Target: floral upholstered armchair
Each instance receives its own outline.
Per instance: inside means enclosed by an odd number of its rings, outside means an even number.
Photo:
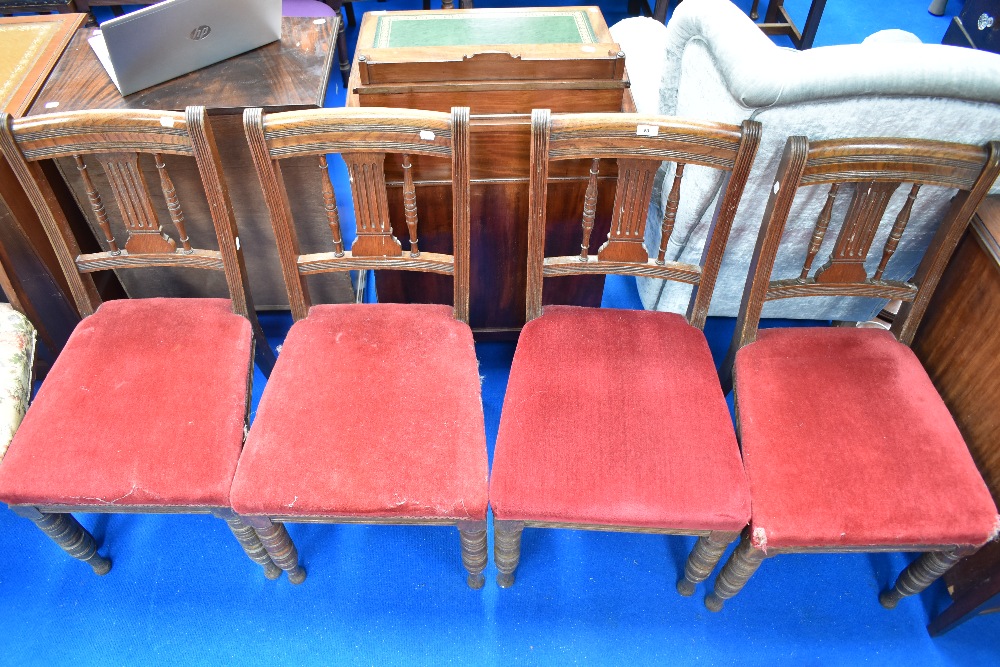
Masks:
[[[31,373],[34,356],[36,334],[35,330],[25,316],[7,304],[0,304],[0,459],[1,461],[27,408],[31,390]]]
[[[727,0],[687,0],[679,5],[667,26],[647,18],[629,18],[611,27],[612,35],[625,52],[637,111],[730,123],[754,118],[764,126],[759,151],[734,223],[709,314],[731,317],[737,315],[753,249],[784,144],[789,135],[803,135],[815,140],[849,137],[897,137],[953,141],[980,145],[1000,137],[1000,55],[950,46],[921,44],[915,36],[899,31],[878,32],[861,44],[823,47],[802,51],[777,47],[740,9]],[[666,259],[694,263],[702,257],[721,181],[709,171],[689,170],[684,176],[679,208]],[[932,236],[928,225],[947,206],[949,193],[924,188],[912,211],[910,237],[901,245],[885,273],[888,279],[909,279]],[[823,297],[772,302],[765,308],[764,317],[865,320],[883,303]],[[785,233],[796,243],[784,243],[775,264],[775,276],[800,270],[817,216],[824,205],[822,198],[802,197],[795,202]],[[690,286],[649,278],[638,278],[639,292],[646,309],[683,312],[689,300]],[[657,248],[669,186],[655,191],[646,232],[646,248]],[[661,168],[658,186],[672,183],[673,173]],[[897,211],[907,192],[901,187],[889,209]],[[838,234],[832,229],[825,242],[832,246]],[[835,211],[834,219],[843,220],[842,211]]]

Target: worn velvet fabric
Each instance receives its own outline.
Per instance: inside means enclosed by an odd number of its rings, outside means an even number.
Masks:
[[[761,330],[757,341],[741,349],[736,358],[736,397],[741,429],[741,444],[753,502],[752,526],[759,547],[821,547],[881,545],[982,545],[995,529],[997,510],[952,417],[914,353],[885,330],[847,328],[798,328]]]
[[[438,304],[315,305],[307,317],[292,326],[261,399],[232,488],[231,504],[239,514],[264,515],[480,520],[486,519],[488,466],[478,367],[470,328],[452,317],[452,308]]]
[[[8,503],[122,506],[227,506],[230,486],[242,445],[252,350],[251,326],[246,319],[231,312],[229,299],[122,299],[105,303],[76,327],[33,401],[0,467],[0,499]]]
[[[751,511],[748,489],[730,416],[704,334],[677,314],[573,307],[550,307],[523,328],[514,357],[502,413],[491,476],[490,501],[497,519],[642,527],[738,531],[746,525]]]

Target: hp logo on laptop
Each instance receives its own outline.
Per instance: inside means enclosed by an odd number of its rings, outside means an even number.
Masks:
[[[211,30],[210,26],[206,25],[201,25],[193,30],[190,35],[190,39],[195,40],[200,40],[206,38],[210,34]]]

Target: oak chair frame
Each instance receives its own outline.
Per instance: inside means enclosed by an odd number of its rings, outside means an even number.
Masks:
[[[903,302],[890,330],[901,344],[910,345],[949,259],[976,210],[1000,172],[1000,141],[981,146],[907,139],[850,139],[809,142],[805,136],[789,137],[780,162],[753,255],[732,344],[723,367],[723,390],[733,386],[733,365],[738,349],[756,340],[761,313],[766,301],[804,296],[842,296],[898,299]],[[725,600],[737,595],[764,559],[782,553],[881,552],[923,552],[878,599],[884,607],[891,609],[904,597],[922,592],[961,558],[979,549],[975,546],[947,544],[859,545],[812,547],[757,548],[748,526],[738,546],[717,577],[714,590],[704,601],[709,610],[720,611]],[[911,281],[883,280],[882,275],[904,233],[914,201],[922,185],[942,186],[958,190]],[[831,186],[807,248],[800,276],[773,281],[771,274],[795,195],[802,186]],[[828,228],[836,195],[845,183],[858,184],[828,262],[812,273],[812,267]],[[908,184],[910,193],[893,220],[877,270],[869,276],[864,265],[879,227],[890,223],[883,221],[892,192]],[[737,433],[740,427],[737,399]]]
[[[470,203],[469,108],[456,106],[450,113],[378,108],[346,108],[267,113],[258,108],[244,110],[244,126],[276,237],[282,270],[294,321],[305,319],[312,304],[305,276],[329,272],[388,269],[430,272],[454,277],[453,318],[468,324],[469,309]],[[411,172],[413,156],[450,159],[452,176],[453,255],[424,251],[419,248],[416,192]],[[321,172],[327,222],[331,228],[333,252],[301,254],[288,196],[283,184],[280,161],[284,158],[314,156]],[[485,521],[457,521],[453,519],[419,519],[340,516],[244,516],[246,521],[260,530],[273,522],[346,523],[401,525],[453,525],[459,529],[463,564],[469,572],[468,581],[471,588],[482,588],[487,556]],[[327,154],[341,154],[350,172],[358,235],[350,250],[344,247],[334,189],[327,168]],[[388,213],[384,164],[387,155],[402,155],[404,216],[409,234],[408,249],[393,235]],[[297,563],[280,564],[292,577],[305,577]],[[295,549],[287,539],[283,544],[266,545],[269,551]]]
[[[686,318],[692,326],[703,329],[728,236],[761,137],[761,123],[746,119],[741,126],[634,114],[553,114],[547,109],[535,109],[532,114],[532,131],[529,203],[526,318],[528,322],[542,315],[543,280],[547,277],[588,274],[640,275],[684,282],[694,287]],[[730,542],[738,538],[739,532],[659,528],[538,521],[499,520],[494,517],[494,559],[498,570],[497,583],[504,588],[512,586],[520,555],[520,539],[524,527],[561,528],[620,532],[699,536],[676,587],[683,596],[693,595],[695,585],[707,579]],[[664,259],[678,207],[685,164],[700,165],[726,171],[701,265],[675,262]],[[581,251],[579,255],[545,257],[546,208],[550,163],[565,160],[590,160],[590,179],[583,203]],[[616,160],[618,167],[614,212],[609,237],[595,256],[589,250],[595,212],[601,160]],[[662,243],[652,258],[643,244],[647,212],[655,175],[663,161],[677,162],[662,226]]]
[[[252,322],[256,362],[268,376],[275,359],[256,318],[227,187],[213,136],[204,107],[188,107],[185,112],[159,111],[85,111],[56,113],[15,119],[7,113],[0,114],[0,147],[32,202],[68,282],[76,307],[84,318],[93,314],[102,302],[91,273],[102,270],[173,266],[224,272],[234,312]],[[31,520],[69,554],[90,564],[98,575],[109,572],[112,562],[98,554],[95,538],[72,516],[72,512],[135,513],[210,513],[225,520],[249,557],[263,567],[268,578],[277,578],[282,572],[271,560],[256,533],[227,507],[190,506],[10,505],[12,511]],[[42,168],[41,161],[58,158],[74,158],[87,186],[89,202],[103,232],[106,251],[83,255]],[[220,250],[193,249],[185,230],[184,213],[161,155],[194,157],[209,205]],[[114,238],[103,199],[93,184],[84,155],[100,162],[109,173],[109,183],[129,236],[122,245]],[[164,232],[153,206],[148,186],[139,165],[139,153],[153,153],[159,175],[159,185],[181,246]],[[248,375],[247,414],[253,373],[252,358]]]

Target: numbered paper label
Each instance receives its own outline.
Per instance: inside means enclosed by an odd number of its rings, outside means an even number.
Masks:
[[[647,125],[639,124],[636,131],[637,136],[650,136],[648,137],[658,136],[658,132],[659,128],[655,125]]]

